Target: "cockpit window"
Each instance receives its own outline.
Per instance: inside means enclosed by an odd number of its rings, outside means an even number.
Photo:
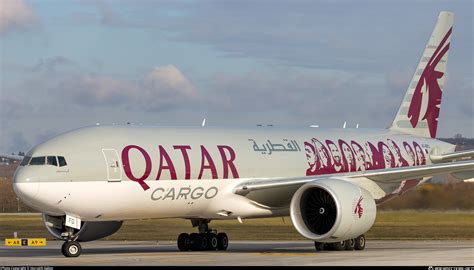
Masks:
[[[33,165],[48,165],[57,166],[59,165],[60,167],[67,166],[66,159],[62,156],[57,156],[59,157],[53,156],[43,156],[37,157],[25,156],[20,165],[20,166]]]
[[[48,156],[47,159],[47,165],[50,165],[57,166],[57,163],[56,156]]]
[[[29,163],[29,165],[44,165],[45,163],[45,159],[47,159],[43,156],[41,157],[33,157]]]
[[[59,166],[62,167],[67,165],[65,158],[62,156],[58,156],[58,158]]]
[[[24,166],[28,165],[29,161],[30,163],[31,157],[32,156],[25,156],[20,164],[20,166]]]

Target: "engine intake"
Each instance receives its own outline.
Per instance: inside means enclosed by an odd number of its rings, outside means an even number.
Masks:
[[[303,219],[306,226],[311,232],[320,235],[327,234],[334,225],[336,221],[337,215],[337,208],[336,204],[334,200],[328,192],[323,189],[319,188],[311,188],[304,191],[300,203],[301,213],[304,218]]]
[[[354,238],[368,231],[374,223],[376,215],[376,209],[375,202],[371,194],[366,190],[354,184],[347,181],[335,178],[328,178],[308,183],[299,188],[293,196],[290,206],[290,214],[293,224],[298,232],[305,237],[312,240],[322,242],[335,242]]]

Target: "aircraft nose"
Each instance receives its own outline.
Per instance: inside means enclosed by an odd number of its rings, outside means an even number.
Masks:
[[[29,168],[18,168],[14,175],[13,182],[13,188],[16,195],[26,203],[31,203],[33,199],[37,196],[39,188],[40,181],[38,176],[33,175],[30,169]]]

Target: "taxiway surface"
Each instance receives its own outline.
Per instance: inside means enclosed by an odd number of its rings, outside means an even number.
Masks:
[[[316,251],[312,242],[306,241],[291,242],[287,241],[231,241],[228,250],[215,252],[179,252],[174,242],[140,241],[98,241],[82,243],[82,256],[75,258],[66,258],[60,253],[61,241],[49,241],[47,247],[5,247],[4,242],[0,242],[0,266],[11,266],[44,265],[48,266],[69,265],[164,265],[172,266],[179,265],[226,265],[230,266],[245,265],[327,265],[331,266],[340,265],[360,266],[365,265],[411,265],[434,266],[440,265],[447,266],[474,266],[474,241],[467,240],[461,241],[381,241],[369,240],[364,251]]]

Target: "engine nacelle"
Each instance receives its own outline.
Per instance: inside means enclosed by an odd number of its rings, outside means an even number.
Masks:
[[[123,222],[124,221],[104,221],[100,222],[82,222],[80,230],[74,229],[74,233],[79,237],[75,241],[84,242],[91,241],[100,239],[111,235],[119,230]],[[67,230],[65,230],[65,216],[59,216],[59,217],[43,214],[43,222],[49,233],[58,239],[65,239],[60,235]]]
[[[370,193],[366,190],[350,182],[335,178],[328,178],[308,183],[299,188],[295,193],[292,198],[290,206],[290,215],[294,226],[300,234],[309,239],[320,242],[336,242],[354,238],[368,231],[374,223],[376,215],[376,208],[375,201]]]

